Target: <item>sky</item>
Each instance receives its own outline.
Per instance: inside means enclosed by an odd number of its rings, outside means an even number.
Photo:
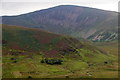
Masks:
[[[0,6],[1,4],[0,9],[1,9],[0,12],[0,16],[3,15],[10,15],[8,16],[13,15],[18,15],[27,13],[32,12],[34,11],[48,8],[60,5],[73,5],[82,6],[96,8],[105,10],[114,11],[118,11],[118,3],[120,0],[0,0]]]

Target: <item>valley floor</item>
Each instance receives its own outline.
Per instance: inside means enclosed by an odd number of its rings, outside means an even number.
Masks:
[[[39,55],[32,55],[32,57],[30,56],[17,56],[17,57],[15,56],[7,55],[3,57],[3,78],[26,78],[30,77],[35,78],[118,78],[118,63],[116,62],[109,63],[105,64],[106,63],[94,64],[89,64],[85,62],[78,60],[73,60],[64,58],[64,63],[60,65],[50,65],[43,63],[42,63],[39,61],[43,58]],[[17,62],[13,62],[15,61],[10,59],[12,58],[15,58]]]

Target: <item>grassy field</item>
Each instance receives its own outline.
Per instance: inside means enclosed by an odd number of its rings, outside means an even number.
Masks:
[[[85,78],[89,77],[94,78],[117,78],[118,67],[117,66],[118,64],[114,62],[110,62],[107,64],[106,65],[103,61],[103,63],[100,61],[96,63],[88,63],[81,60],[76,60],[65,58],[63,58],[64,62],[60,65],[50,65],[43,63],[39,62],[42,60],[42,56],[40,55],[36,55],[32,54],[32,56],[27,55],[21,56],[15,56],[7,55],[3,57],[3,78],[28,78],[30,76],[34,78],[64,78],[69,76],[71,78]],[[10,59],[12,58],[15,58],[17,62],[16,63],[12,63],[15,61]]]

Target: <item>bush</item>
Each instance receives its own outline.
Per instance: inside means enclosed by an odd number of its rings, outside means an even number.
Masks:
[[[17,60],[15,58],[11,58],[11,60]]]
[[[28,78],[33,78],[30,76],[28,76]]]
[[[6,40],[2,40],[2,44],[4,45],[8,43],[7,42]]]
[[[45,63],[45,61],[43,60],[41,60],[41,63]]]
[[[66,76],[66,78],[69,78],[69,76]]]
[[[13,61],[13,63],[17,63],[17,61]]]
[[[41,62],[42,63],[50,64],[51,65],[58,64],[62,64],[63,61],[59,59],[50,59],[44,58],[46,59],[42,59]]]
[[[105,60],[104,64],[108,64],[107,60],[106,62]]]

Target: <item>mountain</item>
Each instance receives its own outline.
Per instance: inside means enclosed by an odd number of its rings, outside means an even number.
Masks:
[[[2,25],[2,37],[3,35],[2,41],[3,45],[2,46],[2,52],[3,58],[2,56],[3,76],[1,77],[6,78],[53,78],[58,77],[56,78],[73,77],[91,77],[89,78],[98,77],[116,77],[117,68],[113,66],[116,61],[116,57],[101,50],[92,45],[87,43],[68,36],[60,35],[45,31],[39,29],[22,27],[15,26],[9,25]],[[115,74],[116,75],[110,74],[105,74],[111,72]],[[99,74],[104,74],[104,76]]]
[[[116,12],[108,11],[92,8],[79,6],[69,5],[60,5],[62,6],[58,6],[42,10],[40,10],[33,12],[16,16],[3,16],[2,18],[3,24],[15,25],[28,27],[39,28],[43,30],[50,31],[48,32],[53,32],[59,34],[63,34],[72,36],[78,38],[82,38],[80,37],[93,41],[110,41],[117,40],[118,36],[117,38],[118,33],[117,32],[118,26],[118,22],[117,18],[118,13]]]

